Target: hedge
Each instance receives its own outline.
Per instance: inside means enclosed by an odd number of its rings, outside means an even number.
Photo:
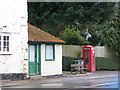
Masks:
[[[64,57],[63,55],[62,67],[63,71],[70,71],[71,67],[70,66],[73,62],[74,64],[74,60],[82,59],[80,58],[67,57]]]
[[[99,70],[118,70],[118,59],[116,58],[110,57],[112,58],[105,58],[97,57],[96,60],[96,69]]]
[[[118,70],[118,65],[119,67],[118,63],[118,59],[113,57],[114,58],[107,58],[97,57],[96,60],[96,70]],[[63,57],[63,60],[62,65],[63,71],[70,71],[70,67],[71,69],[70,64],[73,63],[74,60],[80,59],[82,58],[77,58],[67,57]]]

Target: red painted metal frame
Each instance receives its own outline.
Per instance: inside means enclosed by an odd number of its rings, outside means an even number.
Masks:
[[[82,57],[84,61],[84,66],[86,69],[87,67],[89,72],[93,72],[96,71],[96,67],[95,56],[95,48],[94,47],[90,45],[87,45],[83,47],[82,52]]]

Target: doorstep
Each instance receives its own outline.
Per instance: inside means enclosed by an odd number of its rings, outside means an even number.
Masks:
[[[29,76],[29,79],[34,80],[42,80],[44,78],[40,75],[35,75],[33,76]]]

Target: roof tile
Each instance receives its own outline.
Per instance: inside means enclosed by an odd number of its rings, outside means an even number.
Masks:
[[[46,32],[42,30],[37,27],[34,26],[30,24],[28,24],[28,40],[34,42],[34,41],[39,42],[46,42],[59,43],[66,43],[64,41],[57,38]]]

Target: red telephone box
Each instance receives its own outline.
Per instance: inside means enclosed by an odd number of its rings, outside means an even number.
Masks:
[[[82,57],[84,61],[84,66],[86,69],[87,67],[89,72],[93,72],[96,71],[96,67],[95,56],[95,48],[94,47],[90,45],[87,45],[83,47],[82,53]]]

